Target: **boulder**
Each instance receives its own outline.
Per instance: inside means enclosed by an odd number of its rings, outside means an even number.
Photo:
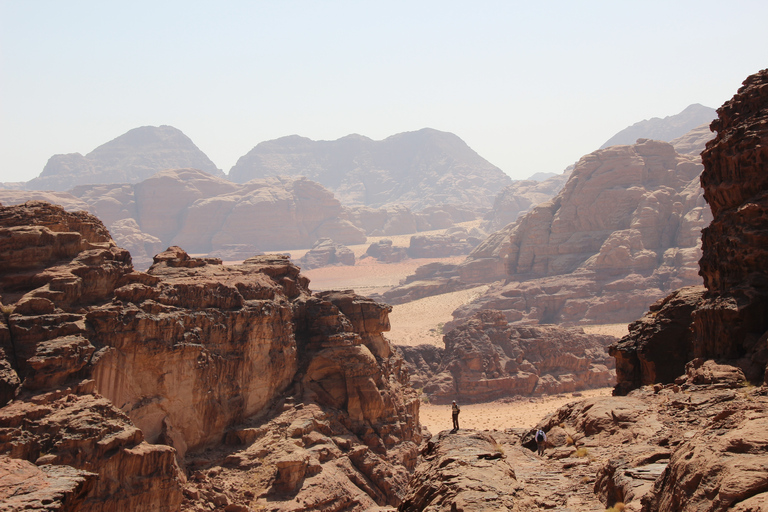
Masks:
[[[355,256],[352,250],[342,244],[338,244],[329,238],[322,238],[313,244],[312,248],[301,258],[297,262],[301,268],[308,270],[333,265],[343,265],[350,266],[355,264]]]

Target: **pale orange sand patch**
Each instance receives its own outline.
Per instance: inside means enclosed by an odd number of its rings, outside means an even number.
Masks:
[[[430,263],[439,262],[450,264],[458,264],[464,260],[466,256],[457,256],[448,258],[430,258],[408,259],[398,263],[382,263],[372,258],[366,258],[357,261],[354,266],[332,266],[303,271],[301,273],[310,279],[310,289],[313,291],[354,289],[359,295],[369,295],[373,293],[382,293],[397,285],[420,266]]]
[[[395,305],[389,316],[391,329],[385,336],[393,343],[399,345],[415,346],[421,344],[429,344],[444,348],[442,325],[454,319],[451,314],[456,309],[480,296],[488,289],[487,285],[460,291],[428,297],[400,305]]]
[[[628,334],[628,324],[625,324],[587,325],[580,326],[586,334],[602,334],[609,335],[620,338]]]
[[[582,396],[574,396],[570,393],[559,395],[540,397],[519,397],[512,401],[500,400],[488,403],[476,404],[459,404],[461,411],[459,418],[459,425],[461,429],[492,430],[503,430],[509,428],[532,428],[548,414],[568,403],[596,396],[610,396],[613,388],[602,388],[578,392]],[[426,404],[422,402],[420,409],[420,422],[429,429],[430,433],[434,435],[443,430],[448,430],[452,428],[451,405],[440,405]]]

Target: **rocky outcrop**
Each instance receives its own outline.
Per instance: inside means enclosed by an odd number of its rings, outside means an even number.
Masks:
[[[455,317],[460,318],[484,308],[504,310],[510,320],[537,323],[606,323],[635,320],[653,302],[680,286],[700,284],[696,262],[700,254],[699,231],[710,218],[697,180],[701,169],[696,157],[679,156],[667,142],[642,140],[632,146],[616,146],[587,155],[579,161],[562,191],[552,201],[538,206],[515,223],[485,239],[457,269],[462,283],[478,283],[505,280],[491,287],[484,296],[456,312]]]
[[[537,205],[549,201],[558,194],[565,184],[570,174],[570,168],[562,174],[553,176],[543,181],[527,180],[516,181],[499,192],[490,211],[484,215],[484,222],[483,227],[485,231],[490,232],[498,231],[514,221]]]
[[[372,257],[384,263],[395,263],[406,259],[408,256],[406,247],[402,247],[394,246],[392,239],[382,239],[377,242],[371,243],[363,257]]]
[[[159,171],[178,168],[195,168],[208,174],[220,176],[224,175],[203,152],[199,150],[189,138],[177,129],[170,126],[151,127],[147,126],[131,130],[115,139],[100,146],[84,156],[78,153],[51,156],[40,176],[26,183],[26,190],[45,190],[66,191],[77,185],[109,184],[118,183],[136,183],[148,178]]]
[[[410,243],[408,249],[408,255],[412,258],[442,258],[457,255],[469,254],[473,248],[480,244],[481,239],[470,235],[466,229],[460,228],[452,230],[447,230],[445,234],[421,235],[415,235],[410,238]]]
[[[472,510],[477,511],[514,511],[522,485],[517,481],[514,469],[506,459],[499,443],[487,433],[472,431],[453,433],[445,431],[429,442],[423,461],[416,470],[408,493],[403,502],[398,508],[399,512]]]
[[[642,138],[671,141],[704,124],[708,124],[717,116],[714,109],[698,104],[691,104],[678,114],[661,118],[653,118],[638,122],[617,133],[602,145],[600,149],[616,145],[634,144],[638,138]]]
[[[111,300],[118,284],[131,270],[129,253],[115,246],[103,224],[85,212],[68,213],[47,203],[31,202],[22,207],[0,208],[0,258],[3,262],[0,272],[0,291],[4,305],[2,337],[4,374],[18,377],[3,380],[4,396],[0,406],[0,454],[35,463],[42,468],[52,464],[57,468],[43,471],[56,480],[34,477],[42,493],[46,487],[65,504],[77,500],[77,510],[176,510],[181,502],[181,475],[172,447],[149,445],[129,418],[111,402],[95,393],[92,356],[96,353],[86,320],[87,308]],[[12,470],[21,487],[27,481],[23,464]],[[59,478],[70,478],[71,484],[57,483]],[[37,495],[27,487],[29,500]]]
[[[134,185],[101,185],[77,187],[70,191],[74,199],[68,202],[103,219],[120,245],[131,250],[137,267],[145,269],[151,265],[153,255],[170,245],[178,245],[195,254],[212,254],[239,260],[268,251],[307,248],[321,238],[331,238],[342,244],[365,243],[365,234],[348,220],[340,203],[324,188],[316,183],[303,179],[270,178],[239,185],[194,169],[175,169],[160,172]],[[7,191],[0,196],[5,205],[20,204],[28,198],[29,192]]]
[[[355,495],[346,505],[348,510],[364,510],[376,505],[396,506],[402,498],[403,487],[413,469],[422,434],[418,421],[418,401],[399,355],[393,352],[382,333],[389,329],[389,307],[346,291],[310,294],[308,282],[286,256],[259,256],[230,267],[213,258],[193,258],[176,246],[158,255],[148,273],[134,272],[128,252],[115,246],[102,222],[83,212],[72,214],[43,202],[0,209],[1,256],[0,283],[4,312],[0,338],[3,350],[0,416],[0,454],[44,466],[65,466],[87,472],[89,487],[72,487],[85,497],[77,510],[190,510],[203,502],[238,510],[279,499],[279,510],[292,510],[319,486],[328,490],[324,497],[331,501]],[[228,468],[227,492],[210,480],[221,465]]]
[[[477,219],[477,214],[474,210],[457,205],[444,204],[437,206],[430,206],[418,211],[414,211],[402,205],[395,204],[375,209],[362,206],[348,208],[347,210],[350,221],[370,236],[388,236],[414,233],[448,228],[458,223],[471,221]]]
[[[617,359],[618,392],[622,393],[648,382],[670,382],[687,362],[694,358],[713,359],[740,367],[749,381],[759,383],[764,382],[768,360],[768,259],[768,181],[765,170],[768,163],[768,69],[748,78],[735,96],[718,110],[719,118],[711,124],[717,135],[702,154],[705,169],[700,178],[705,196],[715,218],[702,234],[702,255],[699,272],[706,287],[696,292],[678,292],[644,317],[612,350]],[[686,295],[684,302],[677,299]]]
[[[613,362],[608,356],[606,348],[616,338],[602,335],[588,335],[579,329],[510,325],[500,311],[481,311],[444,335],[445,349],[441,350],[429,346],[411,347],[399,347],[408,363],[413,386],[421,389],[431,402],[446,403],[454,399],[464,402],[485,402],[508,396],[554,394],[607,386],[613,382]]]
[[[497,192],[512,181],[505,173],[482,158],[455,135],[431,129],[423,129],[418,131],[398,134],[379,142],[359,135],[352,135],[333,141],[314,141],[296,135],[260,143],[238,161],[228,174],[233,181],[243,183],[253,179],[281,175],[297,177],[304,176],[329,188],[344,205],[379,207],[387,205],[402,204],[414,210],[420,210],[429,206],[456,205],[466,208],[489,208]]]
[[[335,243],[331,238],[323,238],[314,243],[311,249],[302,256],[297,262],[302,269],[307,270],[332,265],[343,265],[350,266],[355,264],[355,256],[353,251],[344,245]]]

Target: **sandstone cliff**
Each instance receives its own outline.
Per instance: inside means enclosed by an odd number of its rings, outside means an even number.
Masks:
[[[510,325],[502,312],[484,310],[461,322],[444,336],[445,350],[424,344],[417,347],[399,347],[407,361],[413,386],[421,389],[431,402],[447,403],[454,399],[464,402],[489,402],[500,398],[518,395],[525,396],[562,393],[609,386],[614,382],[613,360],[608,357],[607,347],[616,338],[602,335],[587,335],[580,329]]]
[[[629,321],[635,318],[655,300],[677,287],[700,282],[696,272],[696,261],[699,256],[699,232],[710,217],[697,182],[701,167],[696,158],[678,155],[668,143],[642,140],[632,146],[616,146],[587,155],[580,160],[562,191],[550,202],[538,206],[514,224],[490,236],[456,270],[464,283],[507,279],[490,289],[486,296],[455,315],[461,317],[481,307],[506,311],[509,320],[548,323],[574,322],[595,323]]]
[[[359,135],[352,135],[333,141],[314,141],[296,135],[260,143],[240,159],[228,174],[234,182],[242,183],[253,179],[279,175],[304,176],[325,186],[345,205],[379,207],[387,205],[402,204],[415,210],[448,204],[469,208],[489,208],[497,191],[512,181],[505,173],[482,158],[455,135],[431,129],[423,129],[418,131],[398,134],[379,142]]]
[[[192,253],[217,254],[240,260],[263,252],[310,247],[319,239],[329,237],[342,244],[363,243],[366,237],[360,229],[352,225],[340,203],[322,186],[305,179],[270,178],[239,185],[194,169],[174,169],[160,172],[134,185],[126,184],[76,186],[63,200],[67,200],[64,204],[73,208],[84,209],[102,219],[120,245],[130,250],[136,266],[145,269],[152,263],[152,255],[171,245],[183,246]],[[0,201],[7,205],[20,204],[29,199],[31,192],[2,191]],[[50,195],[33,194],[35,199],[47,199]]]
[[[630,326],[630,334],[614,347],[612,353],[617,359],[618,392],[623,393],[646,383],[669,382],[684,369],[686,363],[693,358],[715,359],[740,367],[750,382],[764,382],[768,360],[768,253],[766,249],[768,237],[768,182],[766,171],[768,164],[768,69],[747,78],[736,95],[718,110],[718,119],[711,124],[717,135],[702,154],[705,169],[700,178],[705,196],[715,218],[702,234],[702,254],[699,273],[703,278],[703,287],[680,291],[654,305],[646,316]]]
[[[222,176],[223,174],[203,152],[199,150],[191,140],[179,130],[170,126],[151,127],[147,126],[131,130],[115,139],[100,146],[84,156],[78,153],[51,156],[40,176],[26,183],[25,188],[29,190],[50,190],[63,191],[79,185],[126,183],[137,183],[162,170],[188,167],[198,169],[208,174]]]
[[[191,510],[202,503],[222,503],[236,511],[279,500],[281,510],[293,510],[319,487],[327,490],[322,500],[345,500],[347,510],[365,510],[377,505],[399,504],[421,440],[417,397],[408,385],[402,361],[381,333],[389,329],[388,307],[344,291],[312,295],[298,269],[282,256],[253,257],[241,265],[225,266],[217,259],[194,259],[175,246],[158,255],[149,273],[133,272],[129,253],[115,245],[102,222],[84,212],[70,213],[46,203],[32,202],[16,207],[0,207],[0,291],[4,314],[0,326],[0,471],[14,475],[14,481],[49,483],[63,474],[59,504],[75,503],[77,510]],[[38,465],[42,472],[27,477],[29,465],[15,463],[18,458]],[[221,459],[202,449],[221,449],[221,439],[229,439]],[[226,466],[227,489],[220,488],[214,476],[222,474],[221,466]],[[258,477],[248,470],[258,465]]]

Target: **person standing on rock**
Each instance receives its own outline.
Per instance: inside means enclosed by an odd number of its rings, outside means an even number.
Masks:
[[[456,431],[459,429],[458,416],[459,418],[460,409],[455,400],[453,400],[452,405],[452,414],[453,426],[453,430]]]
[[[547,437],[545,432],[540,429],[535,433],[535,438],[537,445],[537,451],[538,455],[543,456],[544,454],[546,442]]]

